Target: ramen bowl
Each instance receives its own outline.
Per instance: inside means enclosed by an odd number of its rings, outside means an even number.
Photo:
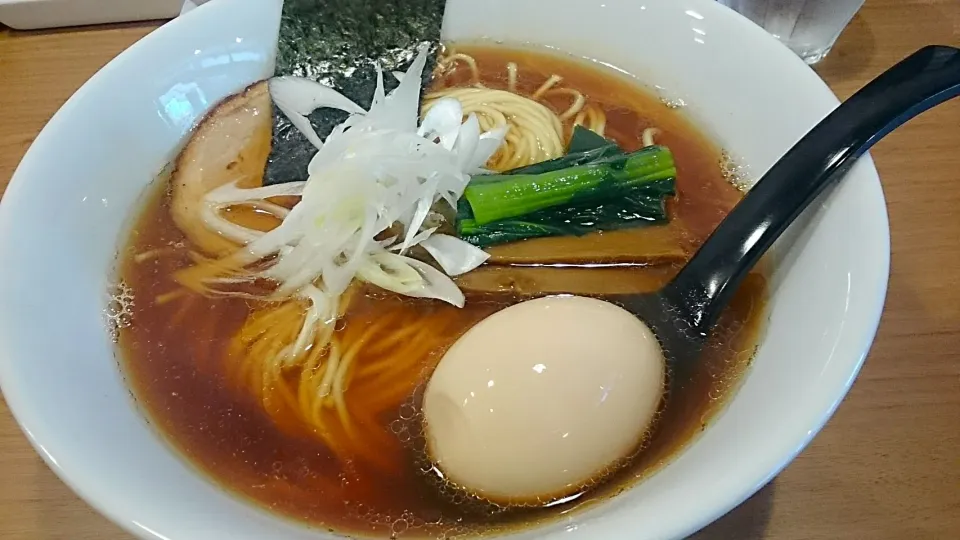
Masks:
[[[126,385],[103,317],[116,256],[133,210],[148,185],[178,151],[184,137],[215,102],[272,73],[278,18],[277,3],[215,0],[158,29],[108,64],[65,104],[36,139],[13,178],[0,206],[0,256],[5,261],[0,288],[0,379],[4,396],[27,437],[52,470],[87,502],[134,535],[147,539],[325,539],[334,535],[275,516],[227,493],[181,458],[146,421]],[[509,533],[514,538],[621,539],[678,539],[704,527],[754,493],[789,463],[827,421],[855,378],[874,337],[885,294],[889,262],[888,225],[880,183],[869,156],[852,168],[847,179],[813,206],[778,245],[774,254],[767,324],[753,362],[734,398],[689,447],[656,473],[621,494],[538,526]],[[556,1],[547,10],[536,0],[449,0],[443,28],[444,40],[480,39],[546,46],[623,72],[674,104],[684,103],[684,113],[744,165],[747,179],[756,177],[839,103],[822,81],[778,41],[744,19],[709,0]]]

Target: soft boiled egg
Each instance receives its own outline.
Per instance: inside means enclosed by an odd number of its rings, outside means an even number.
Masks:
[[[442,357],[425,390],[423,408],[428,455],[447,480],[481,498],[500,504],[545,503],[575,493],[628,457],[643,439],[658,409],[665,383],[665,363],[659,343],[650,329],[632,314],[609,302],[578,296],[552,296],[520,303],[493,314],[465,333]]]

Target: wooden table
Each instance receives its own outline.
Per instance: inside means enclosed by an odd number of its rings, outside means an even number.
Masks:
[[[893,260],[887,305],[877,340],[863,371],[838,413],[811,445],[777,479],[736,510],[693,538],[697,540],[960,540],[960,101],[955,101],[914,120],[876,146],[873,154],[883,179],[891,217]],[[96,70],[155,27],[158,23],[36,33],[0,32],[0,192],[4,188],[25,150],[51,115]],[[118,540],[131,538],[85,505],[50,472],[29,446],[4,404],[0,403],[0,539]],[[885,68],[927,43],[960,45],[960,0],[868,0],[829,58],[817,69],[843,99]]]

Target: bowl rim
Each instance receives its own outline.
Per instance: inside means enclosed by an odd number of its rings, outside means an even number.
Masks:
[[[882,279],[875,285],[881,300],[871,309],[863,310],[862,315],[871,330],[860,335],[860,355],[852,365],[842,389],[826,409],[818,410],[818,420],[803,434],[799,434],[792,440],[793,452],[782,456],[776,468],[744,478],[742,491],[735,497],[727,497],[727,503],[715,506],[696,523],[691,522],[682,535],[688,535],[702,528],[737,506],[765,485],[795,458],[809,443],[831,417],[849,390],[860,370],[874,340],[882,312],[889,274],[890,254],[888,217],[884,206],[880,217],[885,225],[880,233],[884,249],[880,265]],[[104,503],[81,482],[77,481],[71,470],[62,468],[44,448],[41,433],[35,434],[31,427],[35,419],[30,411],[29,396],[7,383],[15,359],[0,357],[0,386],[11,413],[35,450],[55,474],[88,504],[133,535],[145,538],[144,534],[163,538],[157,533],[136,528],[127,516]],[[87,95],[97,90],[97,80],[101,75],[118,69],[141,51],[177,31],[179,20],[173,20],[152,31],[115,57],[79,88],[51,118],[23,157],[22,165],[43,147],[48,135],[76,109]],[[800,75],[799,68],[807,69],[806,65],[788,49],[751,22],[712,0],[684,0],[712,18],[726,18],[728,23],[748,34],[765,35],[760,41],[766,41],[770,47],[779,47],[791,57],[798,78],[805,78],[804,85],[818,85],[832,96],[832,92],[816,74]],[[0,204],[0,217],[9,212],[11,195],[19,192],[29,179],[19,165],[12,177]],[[860,159],[872,180],[879,184],[879,178],[869,154]],[[215,3],[208,3],[182,17],[187,18],[203,12]],[[833,104],[840,103],[834,95]]]

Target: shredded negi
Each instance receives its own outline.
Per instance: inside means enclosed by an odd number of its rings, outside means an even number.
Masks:
[[[398,87],[386,95],[381,72],[370,109],[366,111],[333,89],[307,79],[283,76],[270,81],[270,95],[277,106],[318,148],[308,167],[307,181],[246,189],[230,183],[205,195],[204,224],[244,245],[234,253],[186,270],[186,274],[206,273],[200,282],[207,292],[251,296],[250,291],[231,292],[237,283],[266,280],[277,285],[264,295],[267,300],[303,299],[311,305],[302,338],[289,354],[300,355],[299,343],[307,344],[308,326],[336,318],[337,299],[355,279],[404,295],[439,299],[461,307],[465,297],[450,277],[472,270],[484,262],[488,254],[459,238],[438,233],[430,219],[438,202],[454,209],[473,173],[483,172],[483,166],[504,141],[505,127],[482,132],[474,114],[464,118],[460,102],[451,98],[437,103],[418,124],[421,77],[427,51],[424,47]],[[218,210],[232,204],[255,204],[283,221],[268,233],[247,229],[221,217]],[[320,106],[346,111],[351,115],[321,141],[305,117]],[[419,244],[444,271],[407,255],[407,251]],[[300,201],[289,210],[267,200],[279,196],[300,196]]]

